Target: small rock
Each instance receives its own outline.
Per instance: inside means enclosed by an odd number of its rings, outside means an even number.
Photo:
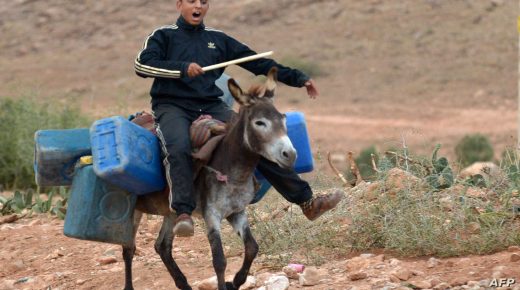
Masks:
[[[397,259],[393,258],[391,260],[390,258],[389,264],[392,266],[397,266],[401,264],[401,261]]]
[[[427,268],[432,268],[436,267],[439,263],[439,262],[436,258],[432,257],[427,261]]]
[[[352,273],[348,276],[351,281],[354,281],[366,279],[368,277],[367,273],[363,272],[355,272],[357,273]]]
[[[510,246],[509,248],[508,246],[508,251],[511,252],[520,252],[520,246]]]
[[[299,278],[299,284],[302,286],[313,286],[318,284],[321,282],[319,282],[323,277],[322,273],[317,268],[313,267],[308,267],[310,268],[306,268]]]
[[[437,285],[442,283],[442,282],[439,278],[435,277],[434,277],[429,280],[429,281],[433,288],[434,287]]]
[[[97,260],[101,265],[105,265],[115,263],[117,262],[117,259],[115,257],[111,256],[106,256],[102,257]]]
[[[457,277],[455,278],[450,282],[451,286],[458,286],[465,285],[467,283],[468,279],[466,278],[461,277]]]
[[[9,280],[5,279],[7,280],[2,280],[4,281],[0,283],[0,289],[5,290],[11,290],[16,289],[14,285],[16,281],[17,280]]]
[[[286,274],[288,278],[293,279],[299,279],[299,276],[297,272],[294,268],[289,266],[284,266],[286,267],[283,267],[282,271]]]
[[[212,277],[207,279],[206,279],[200,282],[199,282],[197,286],[199,290],[213,290],[217,289],[218,285],[217,277],[215,276]]]
[[[431,283],[427,281],[412,281],[414,282],[409,282],[409,283],[417,288],[422,289],[428,289],[432,287]]]
[[[515,262],[520,261],[520,254],[515,253],[511,255],[510,258],[511,262]]]
[[[360,257],[366,259],[368,259],[373,257],[376,255],[369,253],[364,253],[366,254],[361,254]]]
[[[265,283],[266,288],[270,290],[285,290],[289,288],[290,284],[289,279],[285,276],[272,276],[272,277],[268,279]]]
[[[410,270],[404,269],[398,269],[392,273],[394,275],[398,278],[403,281],[407,281],[412,275],[412,272]]]
[[[389,278],[391,282],[396,283],[400,283],[401,281],[399,278],[394,275],[389,275]]]
[[[78,279],[77,281],[76,279],[76,284],[79,285],[83,285],[87,280],[82,279]]]

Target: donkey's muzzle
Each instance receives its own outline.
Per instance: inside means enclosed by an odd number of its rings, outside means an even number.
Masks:
[[[294,165],[296,158],[296,151],[294,148],[290,148],[286,150],[283,150],[281,153],[281,157],[283,165],[282,167],[292,168]]]

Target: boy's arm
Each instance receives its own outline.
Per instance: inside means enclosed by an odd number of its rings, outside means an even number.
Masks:
[[[166,60],[166,54],[165,50],[166,46],[166,38],[163,30],[155,30],[146,40],[142,50],[135,59],[134,66],[136,74],[142,77],[174,78],[179,78],[184,75],[186,75],[189,64],[188,62]]]

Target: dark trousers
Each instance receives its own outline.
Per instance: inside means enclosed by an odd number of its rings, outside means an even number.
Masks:
[[[170,207],[179,214],[184,213],[190,214],[196,208],[196,202],[193,193],[193,167],[189,129],[193,121],[202,115],[209,115],[218,120],[225,122],[229,120],[234,112],[223,102],[209,103],[205,102],[200,104],[194,103],[189,106],[181,106],[173,104],[159,104],[152,107],[157,127],[157,132],[165,155],[164,164],[166,172],[166,177],[171,190],[170,195]],[[299,204],[309,200],[312,196],[312,192],[308,183],[300,178],[294,170],[281,168],[276,164],[262,157],[257,168],[272,186],[289,202]]]

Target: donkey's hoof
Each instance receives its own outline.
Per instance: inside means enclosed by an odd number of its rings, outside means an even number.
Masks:
[[[238,290],[238,288],[235,288],[235,287],[232,282],[226,282],[226,289],[229,290]]]

